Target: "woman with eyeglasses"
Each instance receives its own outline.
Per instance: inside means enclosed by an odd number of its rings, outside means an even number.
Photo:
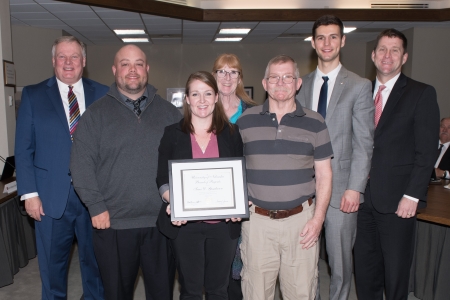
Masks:
[[[168,161],[173,160],[199,158],[237,157],[243,156],[243,145],[239,130],[236,125],[230,123],[224,112],[223,108],[218,96],[219,92],[216,81],[210,72],[201,71],[191,74],[186,84],[186,95],[183,101],[184,118],[180,122],[166,127],[159,148],[158,168],[156,182],[162,197],[165,201],[170,202]],[[203,299],[203,286],[206,294],[206,299],[215,300],[228,300],[227,290],[230,271],[238,239],[240,235],[240,219],[199,221],[179,221],[169,222],[170,206],[166,203],[161,209],[157,222],[158,229],[170,239],[171,246],[174,252],[178,271],[181,288],[180,299]]]
[[[257,104],[247,95],[244,89],[242,68],[237,55],[225,53],[220,55],[216,60],[213,67],[213,74],[217,81],[219,90],[219,99],[223,106],[226,115],[230,121],[233,125],[246,109]],[[236,250],[236,254],[234,258],[230,275],[228,291],[229,300],[243,300],[242,290],[241,292],[240,272],[242,268],[242,263],[240,255],[240,250],[239,246],[240,242],[240,237]]]
[[[234,124],[246,108],[256,105],[256,104],[247,94],[244,90],[243,77],[243,71],[239,60],[237,56],[233,54],[229,54],[225,53],[220,55],[215,61],[212,73],[217,81],[219,90],[219,98],[224,108],[225,113],[229,120]]]

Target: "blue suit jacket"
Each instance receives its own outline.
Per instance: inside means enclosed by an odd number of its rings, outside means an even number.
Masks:
[[[19,195],[38,192],[43,205],[44,213],[48,216],[56,219],[61,217],[65,209],[71,184],[71,178],[69,169],[71,148],[72,144],[67,120],[57,82],[54,76],[38,84],[23,88],[21,103],[18,115],[16,131],[15,153],[17,182]],[[85,96],[86,108],[96,100],[106,94],[108,87],[87,79],[82,79]]]

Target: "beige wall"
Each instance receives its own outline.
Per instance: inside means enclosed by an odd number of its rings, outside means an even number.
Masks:
[[[13,155],[14,149],[15,123],[15,109],[14,102],[10,105],[9,97],[14,97],[14,87],[4,86],[3,64],[3,60],[13,61],[11,42],[10,15],[9,4],[9,0],[0,0],[0,60],[1,64],[0,79],[0,156],[5,157]],[[4,166],[1,163],[0,166]]]
[[[23,87],[27,85],[39,83],[49,77],[53,76],[53,69],[51,59],[51,47],[56,38],[62,36],[62,30],[47,29],[24,26],[12,26],[12,38],[13,56],[16,63],[17,83],[17,87]]]
[[[268,61],[277,54],[286,54],[291,56],[297,61],[301,74],[304,75],[315,69],[317,62],[316,56],[311,47],[310,43],[302,42],[294,44],[273,44],[269,45],[251,44],[240,44],[236,45],[224,44],[192,45],[140,45],[148,57],[150,68],[149,82],[158,88],[160,94],[165,97],[167,87],[183,87],[190,73],[199,70],[211,71],[214,61],[219,54],[229,52],[236,54],[240,59],[243,67],[244,79],[244,85],[254,87],[254,100],[262,103],[265,94],[261,82]],[[115,52],[119,49],[119,46],[90,46],[88,49],[87,72],[88,77],[108,85],[114,81],[111,69]],[[364,61],[365,43],[348,43],[343,50],[342,59],[344,65],[349,69],[363,76],[365,72],[365,65],[359,62]]]
[[[413,79],[432,85],[436,88],[441,117],[450,117],[450,88],[449,79],[450,61],[449,57],[450,41],[448,37],[450,36],[450,28],[414,28],[414,40],[417,41],[414,45],[413,50],[412,71],[411,75]]]

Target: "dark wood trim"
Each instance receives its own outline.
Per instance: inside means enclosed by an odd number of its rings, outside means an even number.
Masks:
[[[57,1],[88,5],[141,13],[168,17],[203,22],[250,21],[314,21],[319,17],[325,14],[331,14],[339,16],[343,21],[376,21],[431,22],[450,21],[450,8],[440,9],[204,9],[185,6],[151,0],[59,0]]]
[[[173,18],[196,21],[203,21],[203,9],[185,6],[150,0],[74,0],[58,0],[56,1],[64,2],[95,6],[126,11],[148,14]]]
[[[256,9],[246,10],[225,10],[211,9],[204,11],[204,21],[297,21],[314,21],[321,16],[327,14],[335,15],[345,21],[440,21],[440,16],[441,10],[429,9],[414,9],[408,10],[388,9],[313,9],[269,10],[260,10]]]

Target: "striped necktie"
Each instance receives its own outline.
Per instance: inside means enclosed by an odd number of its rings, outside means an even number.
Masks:
[[[80,112],[78,102],[75,94],[73,91],[73,86],[69,86],[68,98],[69,104],[69,118],[70,122],[69,126],[70,134],[73,142],[73,133],[75,132],[78,122],[80,118]]]

